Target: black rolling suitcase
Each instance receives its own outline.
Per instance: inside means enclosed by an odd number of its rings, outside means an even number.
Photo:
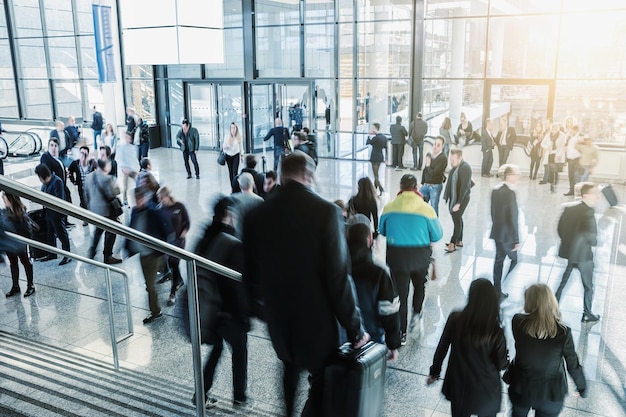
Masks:
[[[335,360],[325,369],[324,380],[324,417],[380,417],[384,403],[384,396],[387,347],[384,345],[373,342],[369,342],[360,349],[352,349],[350,343],[342,345]]]
[[[30,220],[31,218],[33,240],[43,243],[47,243],[47,228],[45,214],[43,209],[38,209],[40,210],[35,210],[28,213]],[[34,247],[30,247],[30,255],[33,260],[38,260],[48,255],[50,253]]]
[[[601,191],[611,207],[617,206],[618,204],[618,200],[614,190],[610,184],[603,184],[601,187]]]

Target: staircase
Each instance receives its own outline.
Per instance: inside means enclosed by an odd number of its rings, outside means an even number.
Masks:
[[[50,416],[89,417],[109,416],[118,417],[151,416],[195,416],[195,407],[189,402],[194,388],[145,373],[132,370],[115,371],[113,366],[76,353],[39,342],[33,342],[0,330],[0,416],[11,416],[46,417]],[[251,416],[277,416],[259,403],[259,409],[239,413],[230,407],[231,399],[213,395],[218,399],[218,406],[208,411],[206,415],[217,416],[246,415]]]

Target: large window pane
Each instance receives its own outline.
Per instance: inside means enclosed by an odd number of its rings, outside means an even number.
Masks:
[[[300,26],[285,26],[279,27],[257,28],[256,32],[257,38],[256,47],[257,51],[257,66],[260,77],[300,77]]]
[[[335,8],[333,0],[305,0],[305,23],[330,23],[334,22],[334,12]]]
[[[97,63],[95,55],[95,47],[94,40],[93,36],[88,35],[84,36],[80,36],[79,41],[81,53],[82,73],[82,77],[85,79],[98,79],[98,70]]]
[[[489,25],[489,59],[487,77],[498,78],[514,77],[519,78],[552,78],[554,75],[559,23],[559,17],[555,15],[542,17],[531,16],[498,18],[491,18]]]
[[[226,29],[224,32],[224,64],[206,64],[205,67],[206,77],[212,77],[235,78],[242,78],[244,74],[243,45],[243,29],[238,28],[236,29]]]
[[[424,101],[422,109],[424,114],[436,114],[437,116],[429,119],[429,134],[434,135],[438,134],[439,130],[445,116],[451,117],[453,129],[456,129],[460,121],[460,113],[464,112],[469,120],[472,124],[475,130],[482,126],[483,112],[483,98],[484,82],[476,80],[424,80]]]
[[[560,11],[561,4],[561,0],[491,0],[490,3],[491,8],[490,13],[492,15],[511,15],[533,13],[552,13]],[[564,3],[570,2],[572,0],[566,0]],[[584,2],[594,4],[587,0]]]
[[[0,39],[0,79],[5,78],[13,78],[13,71],[12,60],[8,40],[4,40]]]
[[[45,0],[44,5],[46,24],[46,28],[48,36],[66,36],[74,34],[74,29],[72,9],[71,2],[66,0]]]
[[[300,24],[300,4],[299,0],[260,0],[255,2],[255,13],[256,23],[258,26],[277,25]]]
[[[83,95],[84,93],[85,100],[83,100],[83,115],[90,119],[93,112],[93,106],[96,106],[97,109],[102,112],[105,107],[104,102],[104,98],[102,90],[102,84],[96,81],[85,81],[84,84]],[[105,113],[103,116],[106,122],[107,115]]]
[[[353,0],[334,0],[338,3],[339,11],[339,22],[348,22],[355,21],[354,12],[354,4]]]
[[[521,136],[529,137],[532,129],[536,124],[537,120],[545,120],[548,113],[548,104],[549,84],[537,85],[497,85],[495,84],[491,86],[491,107],[489,117],[494,121],[501,116],[508,116],[508,126],[514,127],[518,138]],[[494,133],[500,130],[500,126],[498,122],[494,123]]]
[[[82,104],[80,84],[79,82],[55,82],[55,101],[57,114],[60,116],[65,117],[72,115],[79,118],[82,117]]]
[[[5,15],[4,10],[4,6],[2,1],[0,1],[0,39],[4,39],[8,37],[8,33],[7,32]]]
[[[42,37],[42,31],[40,11],[38,0],[16,0],[13,2],[14,6],[14,12],[17,37]]]
[[[22,76],[25,78],[48,78],[48,75],[46,65],[45,52],[43,44],[43,39],[17,39],[18,48],[18,52],[20,55]]]
[[[354,23],[348,23],[346,24],[339,24],[339,76],[342,78],[350,78],[354,77],[354,56],[355,52],[354,43]]]
[[[153,67],[150,65],[134,65],[126,67],[126,76],[130,78],[138,78],[152,80],[153,78]]]
[[[369,126],[375,122],[380,123],[381,127],[381,132],[388,133],[390,124],[395,123],[396,116],[401,116],[404,120],[408,120],[408,102],[410,83],[408,79],[359,79],[358,84],[359,89],[356,104],[356,108],[358,121],[357,132],[361,133],[366,135],[369,131]]]
[[[127,97],[130,105],[135,107],[137,114],[145,120],[152,120],[155,118],[156,110],[154,98],[154,84],[152,80],[127,80],[126,85]]]
[[[200,65],[167,65],[167,76],[171,78],[195,78],[197,79],[202,77]]]
[[[309,77],[319,77],[323,78],[330,77],[334,77],[335,71],[334,54],[335,40],[334,35],[335,25],[305,25],[305,32],[306,46],[305,51],[306,75]]]
[[[74,37],[53,37],[48,39],[51,69],[52,71],[52,77],[58,79],[77,79],[79,76],[76,53],[76,43]]]
[[[559,49],[558,78],[626,78],[626,72],[626,25],[626,12],[615,12],[611,13],[594,13],[563,15]]]
[[[224,22],[224,28],[239,27],[243,27],[242,14],[242,4],[241,0],[223,0]]]
[[[358,24],[358,73],[359,77],[371,78],[375,77],[388,78],[407,78],[411,76],[410,66],[411,58],[411,21],[397,21],[395,22],[367,22]]]
[[[466,16],[487,16],[487,6],[488,2],[484,0],[451,1],[451,0],[426,0],[426,16],[440,18]],[[519,0],[523,2],[527,0]]]
[[[50,91],[50,86],[48,80],[21,80],[24,87],[26,107],[26,118],[43,119],[52,119],[52,113]]]
[[[487,19],[479,18],[468,19],[424,20],[424,77],[451,78],[463,78],[484,77],[485,45],[486,39]]]
[[[626,84],[622,81],[586,81],[557,81],[554,115],[554,120],[562,122],[568,117],[573,117],[583,133],[589,133],[596,143],[610,144],[622,146],[626,145]]]
[[[622,9],[626,9],[626,5],[623,0],[600,0],[596,1],[582,0],[564,0],[563,3],[563,11],[588,11],[599,10]]]
[[[181,126],[181,123],[184,117],[184,113],[185,107],[183,89],[183,84],[181,80],[168,80],[168,95],[169,99],[170,121],[171,125],[170,130],[170,142],[171,146],[178,146],[176,140],[176,136]]]
[[[18,116],[17,98],[15,88],[15,84],[13,79],[0,79],[0,118],[4,117],[7,118],[17,118]]]
[[[334,80],[318,80],[316,83],[316,93],[314,97],[317,101],[315,107],[317,112],[314,116],[314,121],[313,130],[316,137],[318,155],[322,157],[334,157],[335,117],[335,98],[334,88],[335,84]]]
[[[78,0],[76,3],[78,18],[78,30],[79,34],[93,34],[94,32],[93,20],[92,9],[92,2],[86,1],[82,1]]]
[[[390,2],[382,1],[358,0],[357,5],[358,17],[358,21],[392,20],[412,19],[412,1],[408,0],[395,0]]]

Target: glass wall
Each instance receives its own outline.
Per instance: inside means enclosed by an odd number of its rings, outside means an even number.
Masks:
[[[79,120],[90,118],[92,105],[102,105],[103,100],[101,88],[97,81],[91,2],[62,0],[15,0],[7,5],[0,1],[0,117],[11,118],[41,119],[66,118],[72,114]],[[7,18],[12,22],[13,34],[7,31]],[[16,85],[20,85],[21,95],[17,94]],[[15,46],[11,54],[10,42]],[[5,15],[5,10],[9,10],[9,16]]]
[[[626,83],[626,46],[622,40],[626,35],[626,3],[615,0],[592,2],[584,0],[470,0],[463,2],[444,0],[426,0],[424,17],[423,82],[423,108],[431,127],[431,134],[437,134],[444,117],[449,116],[455,128],[461,112],[465,113],[475,127],[481,127],[485,117],[509,116],[509,125],[515,127],[522,140],[535,120],[549,117],[561,122],[572,116],[584,133],[589,133],[600,143],[626,146],[626,102],[623,87]]]

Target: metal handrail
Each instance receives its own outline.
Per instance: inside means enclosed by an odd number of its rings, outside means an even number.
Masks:
[[[125,238],[139,243],[159,252],[185,260],[187,264],[188,281],[187,286],[189,307],[190,329],[196,399],[204,398],[204,387],[202,373],[202,364],[197,282],[197,266],[202,267],[210,271],[235,280],[241,280],[241,274],[231,269],[190,252],[123,225],[117,222],[96,214],[55,197],[37,190],[4,176],[0,175],[0,190],[6,191],[35,202],[59,212],[93,224],[106,231],[117,234]],[[196,400],[196,410],[197,416],[204,416],[204,403]]]
[[[7,140],[7,152],[9,156],[17,157],[21,156],[23,157],[27,157],[35,154],[41,150],[41,146],[37,146],[41,141],[39,137],[36,133],[27,131],[5,131],[4,132],[11,135],[16,135],[15,139],[14,139],[9,143]],[[19,152],[19,150],[14,149],[15,146],[22,137],[22,136],[26,136],[30,138],[33,147],[31,152]]]
[[[23,243],[30,246],[70,258],[105,269],[105,273],[107,290],[107,299],[109,314],[109,320],[111,341],[114,365],[115,369],[119,371],[119,361],[118,348],[117,344],[129,338],[134,335],[134,327],[132,319],[132,315],[129,280],[127,272],[122,269],[118,268],[60,249],[53,246],[36,241],[11,232],[6,232],[6,235],[12,239]],[[111,271],[117,273],[123,276],[125,284],[126,307],[128,327],[128,333],[124,334],[118,339],[115,332],[113,302],[113,295],[110,275]]]

